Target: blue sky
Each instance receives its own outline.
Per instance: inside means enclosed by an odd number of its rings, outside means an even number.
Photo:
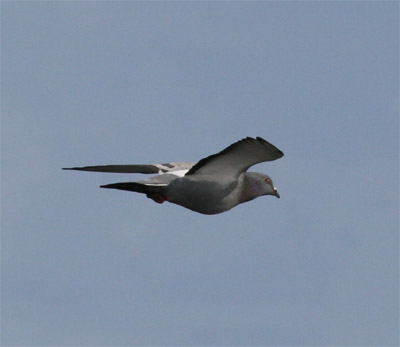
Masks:
[[[1,2],[1,257],[2,346],[243,345],[397,345],[399,341],[399,102],[399,2],[380,2],[19,2]],[[204,216],[171,204],[159,205],[139,194],[98,189],[101,184],[143,178],[139,175],[106,174],[62,171],[64,166],[182,161],[196,161],[246,136],[262,136],[286,153],[279,161],[259,164],[251,170],[270,174],[282,198],[262,197],[220,215]]]

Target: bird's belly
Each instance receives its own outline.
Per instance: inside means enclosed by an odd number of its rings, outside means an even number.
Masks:
[[[171,202],[200,213],[207,214],[217,214],[228,210],[237,205],[238,203],[234,197],[233,193],[237,185],[234,181],[227,184],[222,184],[217,182],[203,181],[191,181],[183,178],[180,180],[175,180],[170,186],[168,197]]]

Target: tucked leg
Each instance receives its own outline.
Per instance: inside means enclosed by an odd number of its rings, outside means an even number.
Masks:
[[[157,203],[163,203],[165,201],[171,201],[168,198],[162,195],[154,193],[149,193],[145,195]]]

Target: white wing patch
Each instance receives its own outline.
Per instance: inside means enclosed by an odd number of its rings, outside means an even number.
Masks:
[[[177,162],[175,163],[154,164],[152,165],[156,167],[159,169],[158,174],[162,175],[167,173],[172,174],[179,177],[182,177],[197,163],[193,162]]]
[[[186,175],[185,174],[190,170],[187,169],[185,170],[181,170],[173,171],[172,174],[178,176],[178,177],[182,177]]]

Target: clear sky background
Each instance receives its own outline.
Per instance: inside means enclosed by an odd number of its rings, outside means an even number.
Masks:
[[[399,341],[399,117],[399,5],[398,1],[316,2],[22,2],[1,2],[1,213],[1,276],[2,342],[3,346],[219,345],[397,345]],[[252,170],[270,174],[282,198],[262,197],[220,215],[205,216],[168,203],[159,205],[139,194],[99,189],[100,184],[140,179],[144,176],[61,171],[61,167],[103,164],[146,163],[199,160],[246,136],[261,136],[285,152],[283,159],[255,166]]]

